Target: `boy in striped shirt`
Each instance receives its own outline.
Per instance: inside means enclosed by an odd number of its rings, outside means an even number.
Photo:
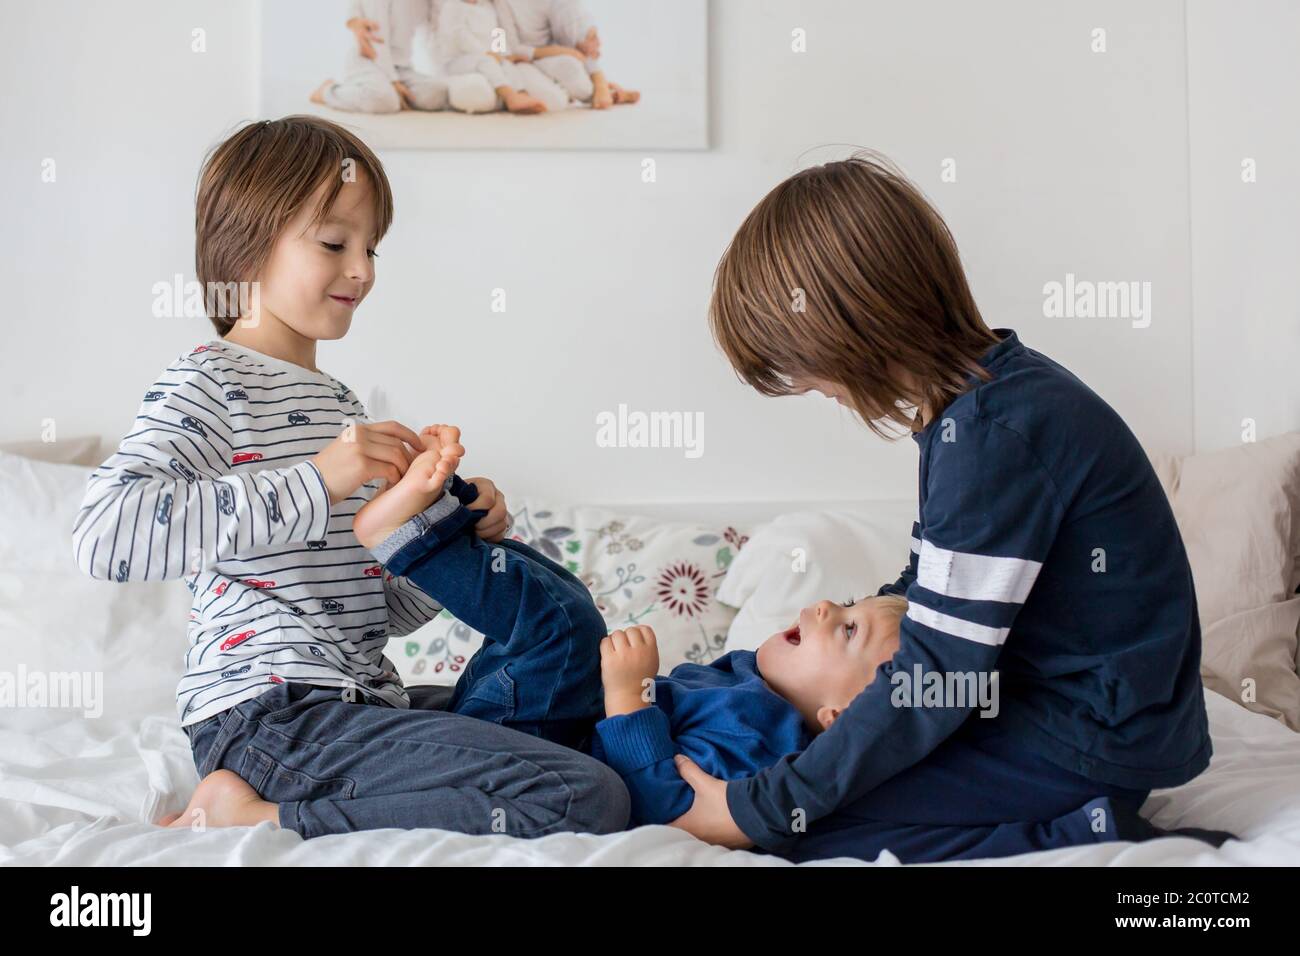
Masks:
[[[392,827],[535,836],[557,831],[612,832],[627,823],[628,794],[612,770],[552,740],[447,709],[445,687],[404,687],[384,649],[389,638],[411,633],[443,609],[401,575],[386,574],[353,534],[353,517],[387,485],[396,484],[433,439],[395,422],[371,423],[352,390],[316,366],[316,342],[344,337],[357,307],[373,286],[375,247],[392,220],[392,194],[380,162],[356,136],[317,117],[293,116],[244,126],[219,146],[203,166],[197,197],[196,260],[210,318],[220,334],[172,362],[146,392],[130,433],[90,478],[71,540],[76,562],[89,576],[113,582],[183,578],[193,595],[177,710],[201,779],[186,809],[158,821],[170,826],[276,824],[304,836]],[[472,492],[480,538],[499,542],[509,529],[505,502],[487,478],[457,483]],[[240,296],[250,279],[256,295]]]

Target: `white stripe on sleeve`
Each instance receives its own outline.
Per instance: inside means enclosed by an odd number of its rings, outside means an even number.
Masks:
[[[1009,632],[1010,628],[995,628],[962,619],[930,609],[913,601],[908,606],[906,616],[923,625],[946,634],[990,646],[998,646],[1004,643]]]
[[[919,586],[951,598],[1024,604],[1042,566],[1041,562],[1009,557],[996,557],[945,550],[923,539],[919,556],[917,580]]]

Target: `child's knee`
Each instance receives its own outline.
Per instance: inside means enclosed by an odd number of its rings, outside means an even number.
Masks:
[[[599,643],[608,633],[608,626],[589,593],[584,590],[582,595],[575,594],[568,604],[568,612],[572,623],[574,638],[591,645],[592,649],[598,649]]]
[[[425,111],[441,111],[447,108],[449,101],[448,89],[443,83],[427,81],[411,88],[414,102],[416,108]]]
[[[401,106],[401,99],[396,89],[390,85],[386,87],[378,88],[368,91],[365,97],[365,112],[377,114],[388,114],[400,112]]]
[[[593,93],[593,85],[590,75],[583,64],[574,58],[566,56],[561,58],[560,69],[556,76],[557,81],[577,100],[589,100]]]
[[[489,112],[498,108],[498,97],[485,77],[476,73],[448,77],[448,100],[450,107],[460,112],[473,113]]]

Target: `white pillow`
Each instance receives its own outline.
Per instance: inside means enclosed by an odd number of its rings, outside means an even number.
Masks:
[[[513,512],[513,536],[570,570],[587,585],[610,630],[640,624],[654,628],[660,648],[660,672],[665,674],[684,661],[707,663],[721,655],[735,611],[716,600],[716,591],[745,538],[737,529],[657,520],[598,508],[563,506],[527,499]],[[454,684],[471,656],[482,644],[483,636],[445,612],[413,634],[391,640],[386,651],[406,684]]]
[[[139,720],[151,714],[175,715],[175,696],[187,647],[186,622],[192,595],[179,581],[117,583],[91,579],[74,567],[70,572],[55,574],[0,568],[0,671],[12,675],[16,692],[20,684],[30,685],[24,697],[32,707],[32,686],[58,687],[65,679],[75,684],[84,704],[95,699],[97,706],[76,708],[83,716]]]
[[[72,526],[84,495],[91,468],[79,465],[53,463],[0,452],[0,568],[39,572],[81,574],[74,561],[72,550]]]
[[[0,671],[35,682],[55,681],[57,674],[91,674],[81,692],[92,696],[96,685],[102,688],[104,717],[135,717],[174,710],[176,687],[186,646],[185,627],[191,595],[179,581],[118,583],[92,580],[77,567],[72,556],[72,525],[83,498],[91,467],[45,462],[0,451]]]
[[[915,502],[886,501],[862,504],[857,512],[796,512],[783,515],[756,530],[731,567],[718,593],[718,601],[740,609],[730,627],[725,650],[756,650],[770,635],[791,625],[802,608],[824,599],[840,601],[874,595],[882,585],[894,582],[910,561],[911,531],[917,515]]]

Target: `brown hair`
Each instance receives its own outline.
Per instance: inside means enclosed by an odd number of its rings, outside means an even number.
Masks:
[[[876,422],[887,419],[909,433],[918,425],[903,409],[928,403],[934,416],[967,388],[966,377],[992,378],[977,360],[999,338],[985,326],[968,286],[954,240],[942,218],[914,185],[882,155],[866,149],[847,159],[803,170],[776,186],[744,220],[717,267],[709,314],[713,336],[742,381],[768,396],[793,394],[790,375],[817,378],[843,387],[847,403],[878,436],[893,440]],[[911,377],[921,394],[910,391],[901,372]]]
[[[235,283],[253,281],[265,264],[280,232],[325,181],[331,184],[312,224],[326,218],[344,183],[343,169],[366,171],[374,196],[378,240],[387,232],[393,217],[392,191],[379,159],[359,138],[338,125],[311,115],[293,115],[278,119],[247,124],[218,145],[205,160],[196,192],[196,277],[205,290],[208,317],[222,337],[229,331],[240,314]]]

